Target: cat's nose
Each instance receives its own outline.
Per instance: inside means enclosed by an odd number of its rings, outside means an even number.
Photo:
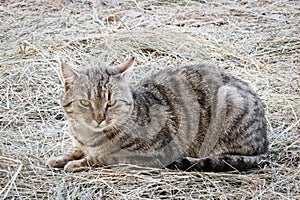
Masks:
[[[100,112],[96,114],[96,119],[95,119],[99,124],[103,121],[105,120],[105,113],[101,112]]]

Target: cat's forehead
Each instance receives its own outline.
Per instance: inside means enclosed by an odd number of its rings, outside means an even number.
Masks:
[[[105,81],[109,80],[110,76],[110,74],[108,72],[107,68],[103,67],[92,67],[94,68],[89,68],[81,71],[80,73],[80,77],[83,79],[88,79],[90,81]]]
[[[75,87],[82,95],[92,97],[90,96],[95,96],[100,97],[105,96],[105,94],[111,87],[110,81],[111,79],[110,75],[108,74],[105,68],[101,68],[97,67],[99,68],[90,68],[83,70],[80,71],[76,81],[75,82]]]
[[[96,68],[89,68],[80,72],[79,77],[79,82],[80,80],[81,84],[88,85],[94,87],[99,87],[105,88],[109,87],[109,83],[110,83],[112,78],[110,74],[108,73],[106,68],[102,67],[98,67]]]

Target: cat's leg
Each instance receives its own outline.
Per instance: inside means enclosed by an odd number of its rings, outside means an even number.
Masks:
[[[217,155],[219,156],[215,156],[203,158],[198,158],[186,157],[182,158],[167,166],[167,168],[174,169],[176,169],[188,171],[201,171],[210,172],[233,171],[241,171],[249,169],[258,167],[259,163],[267,156],[263,155],[251,156],[231,155]]]
[[[84,153],[79,149],[80,148],[74,147],[71,151],[63,155],[57,157],[53,157],[47,160],[46,162],[46,166],[56,168],[63,168],[67,163],[71,161],[80,159],[84,157]]]

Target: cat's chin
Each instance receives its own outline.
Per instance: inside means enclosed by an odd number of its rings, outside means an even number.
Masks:
[[[109,125],[103,126],[93,126],[89,125],[88,128],[95,132],[100,132],[104,131],[104,130],[109,128],[110,126]]]
[[[101,132],[105,130],[106,128],[107,130],[107,126],[103,127],[91,127],[91,129],[95,132]]]

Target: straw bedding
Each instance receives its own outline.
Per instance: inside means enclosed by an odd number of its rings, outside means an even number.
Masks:
[[[219,1],[215,0],[201,1],[176,0],[160,1],[147,0],[135,1],[126,0],[114,1],[67,1],[62,0],[30,1],[5,0],[0,2],[0,178],[0,198],[7,199],[192,199],[300,199],[300,39],[300,6],[298,1],[284,0]],[[132,71],[131,82],[136,83],[143,77],[163,68],[198,63],[213,63],[251,82],[265,102],[269,124],[270,154],[265,165],[260,168],[244,172],[210,173],[183,172],[160,169],[142,169],[130,166],[119,166],[115,168],[105,168],[78,173],[66,173],[60,170],[48,170],[44,164],[45,160],[66,150],[70,144],[67,134],[68,127],[59,104],[62,88],[59,66],[61,62],[66,62],[75,68],[83,68],[98,65],[113,65],[121,62],[130,55],[135,56],[137,60],[136,66]]]

